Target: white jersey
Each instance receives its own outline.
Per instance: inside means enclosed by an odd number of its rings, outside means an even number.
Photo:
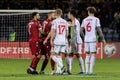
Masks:
[[[67,21],[61,18],[59,18],[55,19],[52,23],[52,29],[55,29],[56,33],[55,31],[55,35],[54,44],[57,45],[66,45],[66,31],[68,30],[68,26]]]
[[[76,32],[75,30],[76,34],[75,32],[76,36],[76,40],[78,44],[81,44],[82,42],[82,40],[80,36],[80,24],[78,20],[76,19],[75,18],[74,24],[76,27]]]
[[[75,18],[74,22],[73,20],[72,23],[74,26],[69,27],[71,28],[70,31],[71,29],[70,33],[71,37],[71,42],[76,42],[74,43],[81,44],[82,42],[82,40],[80,36],[80,25],[79,21]]]
[[[89,16],[83,20],[81,27],[84,27],[85,31],[85,42],[96,42],[96,27],[100,27],[101,25],[100,26],[100,22],[99,18],[93,16]]]

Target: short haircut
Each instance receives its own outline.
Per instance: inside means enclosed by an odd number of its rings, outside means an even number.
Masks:
[[[35,16],[40,13],[36,12],[33,12],[31,16],[33,19],[34,17]]]
[[[52,13],[56,13],[53,11],[52,11],[48,13],[48,16],[52,14]]]
[[[72,14],[75,18],[77,16],[77,12],[73,9],[72,9],[69,11],[71,15]]]
[[[48,14],[56,13],[54,11],[50,11]]]
[[[60,9],[56,9],[55,13],[56,11],[56,15],[62,15],[62,10]]]
[[[87,10],[90,14],[91,13],[95,14],[96,12],[96,8],[94,7],[88,7]]]

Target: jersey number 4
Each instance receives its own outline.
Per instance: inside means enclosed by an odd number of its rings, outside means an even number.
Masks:
[[[62,34],[63,33],[65,29],[65,25],[58,25],[58,34]]]
[[[86,31],[89,32],[90,32],[92,28],[90,24],[90,21],[86,26]]]

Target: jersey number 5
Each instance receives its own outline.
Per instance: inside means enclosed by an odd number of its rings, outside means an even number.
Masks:
[[[58,34],[62,34],[63,33],[65,29],[65,25],[58,25]]]
[[[90,32],[92,28],[90,24],[90,21],[86,26],[87,33],[88,32]]]

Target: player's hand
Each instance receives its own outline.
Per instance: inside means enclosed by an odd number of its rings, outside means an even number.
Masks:
[[[45,45],[47,43],[47,39],[45,39],[43,43]]]

